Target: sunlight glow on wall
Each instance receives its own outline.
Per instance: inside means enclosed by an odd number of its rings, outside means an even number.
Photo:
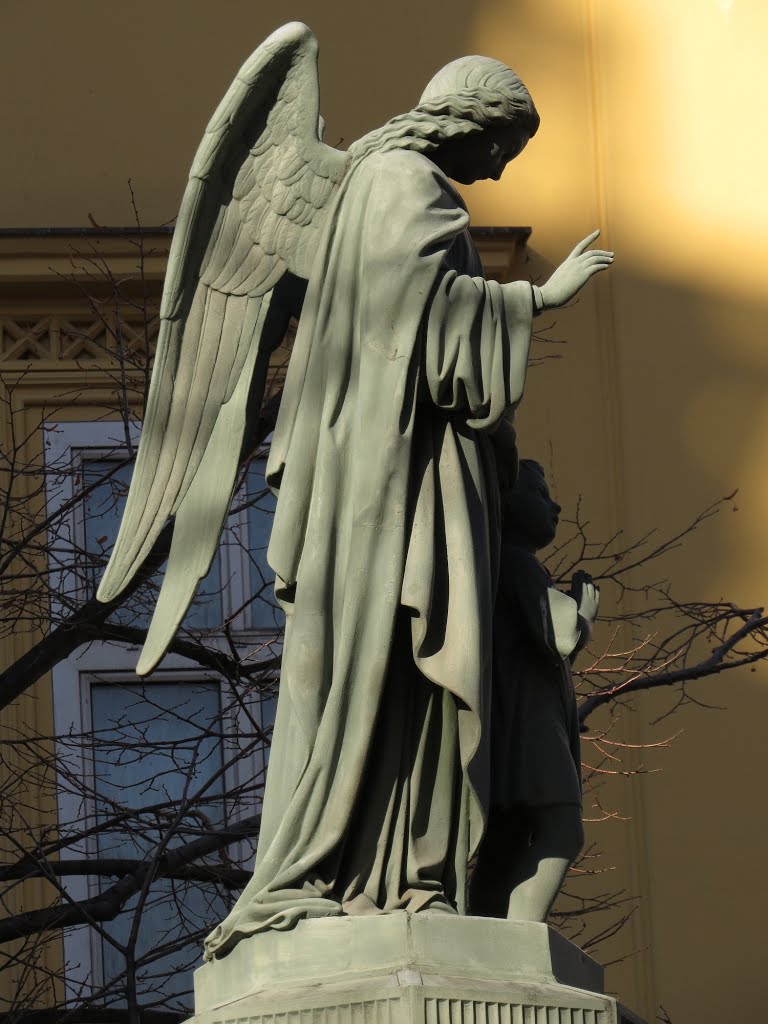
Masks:
[[[734,0],[646,0],[642,3],[582,3],[554,0],[545,5],[515,4],[489,0],[478,8],[473,46],[510,63],[529,85],[542,115],[542,129],[520,160],[511,165],[501,183],[482,183],[466,191],[476,223],[531,223],[546,244],[585,233],[608,203],[612,241],[624,260],[682,280],[711,280],[735,294],[765,295],[767,280],[768,203],[764,201],[768,170],[768,133],[763,129],[768,72],[765,55],[768,38],[768,3],[735,4]],[[591,77],[598,138],[593,137],[583,83]],[[605,181],[605,197],[600,195],[601,174]]]

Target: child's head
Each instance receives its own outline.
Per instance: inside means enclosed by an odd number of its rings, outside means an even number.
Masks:
[[[561,508],[550,496],[543,469],[539,463],[529,459],[522,459],[516,481],[510,486],[502,487],[501,494],[502,526],[505,537],[534,550],[541,550],[554,540]]]

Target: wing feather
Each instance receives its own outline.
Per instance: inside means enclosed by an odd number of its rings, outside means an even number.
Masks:
[[[269,353],[252,346],[247,356],[244,369],[230,399],[220,410],[208,445],[197,473],[177,509],[169,558],[155,611],[136,670],[139,675],[149,674],[161,659],[189,609],[199,584],[210,570],[230,505],[238,470],[240,453],[247,416],[247,403],[254,367],[257,363],[261,378],[259,396],[263,393]],[[248,319],[263,323],[268,309],[270,295],[249,300]]]
[[[215,471],[220,492],[221,461],[205,453],[218,447],[220,415],[253,367],[253,350],[265,347],[260,299],[274,288],[287,271],[308,279],[324,219],[322,214],[345,171],[348,158],[320,142],[316,39],[306,26],[293,22],[271,35],[245,63],[214,114],[194,158],[176,226],[166,275],[157,350],[136,466],[118,538],[98,593],[100,600],[109,601],[125,587],[148,554],[168,518],[189,508],[184,502],[194,484],[193,495],[206,493],[206,481]],[[207,516],[195,543],[210,547],[209,530],[216,517]],[[184,523],[192,522],[192,513],[184,511]]]

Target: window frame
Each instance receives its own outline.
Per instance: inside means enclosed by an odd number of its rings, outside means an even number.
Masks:
[[[56,620],[68,610],[55,593],[70,595],[78,602],[90,597],[84,575],[68,568],[85,548],[85,526],[82,502],[75,502],[76,459],[119,459],[126,446],[124,422],[114,420],[49,420],[44,425],[47,515],[58,520],[48,530],[48,541],[61,551],[63,567],[51,569],[51,611]],[[92,752],[85,739],[92,730],[91,686],[95,683],[142,684],[134,669],[139,655],[139,646],[94,640],[52,669],[53,716],[56,741],[56,759],[65,758],[68,772],[85,779],[91,792],[95,780]],[[265,700],[261,696],[244,708],[232,704],[227,681],[183,656],[169,652],[146,682],[217,682],[220,687],[224,764],[224,815],[233,823],[258,811],[261,800],[257,793],[235,807],[228,795],[265,773],[267,758],[263,745],[246,754],[238,753],[238,736],[251,731],[248,711]],[[280,647],[280,640],[264,647],[265,631],[250,628],[246,603],[250,580],[247,510],[244,506],[227,523],[234,539],[220,542],[222,610],[225,622],[239,609],[231,623],[231,635],[239,648],[256,649],[256,658],[269,659]],[[70,992],[96,991],[104,985],[102,939],[94,926],[80,925],[63,930],[65,989]],[[69,791],[59,772],[57,780],[57,809],[59,822],[81,821],[90,824],[97,820],[94,798]],[[98,894],[102,882],[96,875],[82,875],[60,880],[65,897],[80,902]],[[96,855],[94,836],[60,850],[61,859],[81,860]],[[233,856],[251,866],[253,850],[245,840],[230,847]],[[225,636],[206,635],[206,645],[229,649]],[[139,424],[131,424],[129,436],[134,447],[138,444]],[[67,737],[82,737],[69,749]],[[55,515],[69,505],[60,519]]]

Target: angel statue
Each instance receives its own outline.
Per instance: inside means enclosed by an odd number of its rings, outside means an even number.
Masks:
[[[469,213],[452,183],[499,177],[539,128],[539,117],[523,82],[499,61],[473,55],[456,60],[435,74],[414,110],[394,118],[341,152],[321,142],[316,39],[306,25],[291,23],[272,34],[245,63],[210,122],[193,163],[173,240],[161,310],[162,322],[137,462],[117,542],[99,589],[99,599],[110,601],[129,583],[170,517],[175,531],[164,581],[137,672],[148,673],[158,664],[210,565],[233,493],[246,424],[260,408],[270,353],[300,306],[300,319],[267,466],[267,482],[278,497],[268,554],[286,621],[279,700],[254,875],[226,920],[206,939],[206,957],[221,957],[245,936],[309,917],[384,913],[393,911],[466,913],[467,864],[481,840],[488,797],[488,720],[494,591],[499,555],[499,497],[492,435],[522,397],[534,315],[569,302],[592,275],[610,266],[613,253],[587,250],[597,231],[580,243],[543,286],[486,281],[468,230]]]

